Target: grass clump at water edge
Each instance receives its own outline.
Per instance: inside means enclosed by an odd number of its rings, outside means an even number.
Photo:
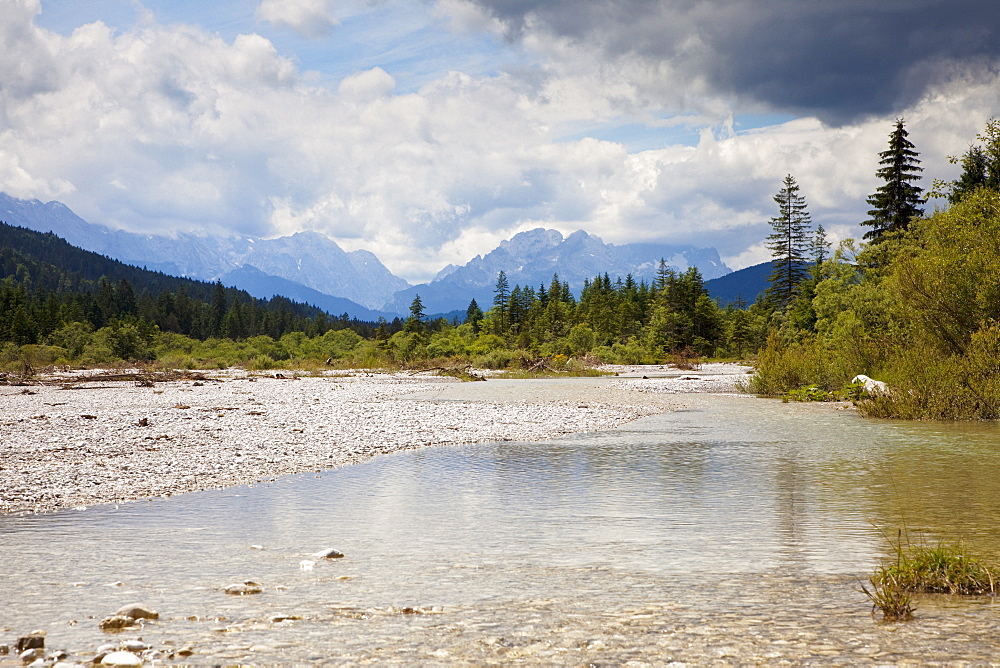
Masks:
[[[912,595],[916,593],[940,593],[956,595],[996,595],[996,589],[992,569],[981,560],[969,554],[963,541],[941,542],[934,546],[915,545],[904,539],[901,530],[895,542],[890,541],[896,556],[895,563],[884,563],[877,567],[870,579],[872,590],[862,584],[861,589],[873,603],[872,615],[881,610],[884,621],[904,621],[912,618],[913,608],[911,604]]]

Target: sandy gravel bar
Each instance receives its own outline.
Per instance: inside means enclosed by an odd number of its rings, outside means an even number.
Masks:
[[[448,377],[375,374],[295,378],[291,373],[250,375],[243,372],[223,372],[198,380],[174,380],[142,386],[132,381],[95,380],[66,386],[50,380],[25,386],[0,386],[0,514],[53,511],[61,508],[113,503],[256,482],[280,475],[335,468],[389,452],[426,446],[487,441],[534,441],[571,433],[609,429],[646,415],[668,411],[678,405],[669,398],[609,384],[617,379],[507,380],[466,383]]]
[[[713,363],[704,365],[694,370],[678,370],[667,366],[625,367],[605,367],[615,370],[622,375],[631,377],[616,379],[612,382],[612,386],[619,389],[662,394],[723,393],[738,393],[742,391],[742,387],[749,379],[750,367],[736,364]]]

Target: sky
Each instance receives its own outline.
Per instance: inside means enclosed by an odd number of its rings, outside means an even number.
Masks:
[[[88,221],[140,233],[224,234],[271,237],[313,229],[345,248],[371,250],[396,274],[414,283],[428,280],[447,264],[462,264],[521,231],[542,227],[570,233],[581,228],[611,243],[653,242],[715,247],[734,270],[770,259],[764,242],[778,208],[773,199],[787,173],[795,176],[812,216],[834,242],[862,236],[868,196],[881,184],[874,172],[897,118],[903,119],[925,169],[922,186],[958,175],[948,156],[964,153],[991,117],[1000,115],[1000,12],[994,0],[221,0],[0,0],[0,190],[16,197],[62,201]]]

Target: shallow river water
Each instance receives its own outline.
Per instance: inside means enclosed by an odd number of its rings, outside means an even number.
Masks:
[[[481,664],[799,664],[1000,663],[1000,608],[992,598],[922,597],[913,622],[877,624],[858,585],[888,553],[886,538],[904,529],[913,541],[963,539],[975,553],[1000,562],[1000,426],[869,421],[850,411],[733,396],[684,394],[685,410],[640,420],[616,430],[535,443],[495,443],[408,451],[339,470],[282,478],[266,484],[49,515],[0,517],[0,643],[35,629],[46,629],[48,648],[65,648],[82,661],[102,643],[136,637],[165,652],[188,645],[194,654],[175,661],[202,664],[274,663]],[[124,604],[142,602],[160,612],[160,619],[118,636],[101,633],[96,624]],[[221,592],[225,586],[249,580],[260,583],[262,594],[236,597]],[[318,560],[309,554],[331,546],[346,554],[344,559]]]

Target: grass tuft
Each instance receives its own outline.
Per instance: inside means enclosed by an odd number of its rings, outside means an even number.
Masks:
[[[889,540],[895,554],[895,563],[884,563],[876,568],[870,579],[871,589],[862,584],[860,589],[872,603],[872,617],[880,610],[884,621],[905,621],[912,618],[914,609],[911,603],[913,593],[940,593],[956,595],[996,595],[996,590],[991,568],[979,559],[970,555],[963,541],[941,542],[932,547],[911,544],[900,529],[895,542]]]
[[[896,583],[908,591],[923,593],[941,593],[969,595],[995,594],[995,584],[990,568],[980,560],[969,555],[963,541],[940,543],[934,547],[896,543],[897,560],[895,564],[880,566],[872,577],[873,583],[886,584]]]
[[[870,581],[872,587],[871,591],[862,583],[861,590],[872,602],[871,616],[875,619],[877,610],[882,613],[882,621],[908,621],[912,619],[915,608],[911,605],[912,594],[901,586],[891,578],[883,579],[873,576]]]

